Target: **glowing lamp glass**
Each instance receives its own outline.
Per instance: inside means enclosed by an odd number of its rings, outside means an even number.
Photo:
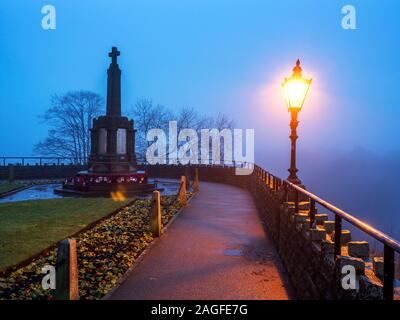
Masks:
[[[284,82],[282,85],[284,95],[289,111],[300,111],[303,105],[309,90],[312,81],[310,78],[309,80],[302,77],[302,69],[300,65],[300,60],[298,59],[294,68],[293,69],[293,73],[290,78],[285,78]]]

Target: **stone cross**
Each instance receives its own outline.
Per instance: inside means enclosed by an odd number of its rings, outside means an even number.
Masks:
[[[120,53],[117,49],[116,47],[112,47],[112,51],[109,53],[109,57],[113,58],[112,59],[112,64],[117,64],[117,58],[120,54]]]

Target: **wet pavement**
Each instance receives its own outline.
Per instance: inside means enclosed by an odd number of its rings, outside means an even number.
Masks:
[[[106,297],[112,299],[288,299],[293,298],[293,291],[270,238],[264,231],[251,195],[248,191],[228,185],[201,182],[199,191],[162,236],[139,260],[121,285]]]

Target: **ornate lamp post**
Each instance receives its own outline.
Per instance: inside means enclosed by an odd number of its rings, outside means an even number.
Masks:
[[[291,129],[291,133],[290,137],[291,141],[291,162],[290,164],[288,180],[293,183],[297,185],[301,185],[301,181],[297,176],[298,169],[296,167],[296,141],[298,137],[297,134],[297,128],[299,121],[297,120],[299,111],[300,111],[303,105],[311,84],[312,79],[304,79],[301,73],[302,69],[300,66],[300,60],[297,60],[296,65],[293,69],[293,73],[290,77],[285,79],[282,85],[283,90],[287,105],[288,110],[291,114],[291,120],[290,125]]]

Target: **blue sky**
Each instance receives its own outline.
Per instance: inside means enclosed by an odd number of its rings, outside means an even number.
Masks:
[[[314,78],[309,97],[300,115],[299,151],[320,150],[328,157],[336,152],[362,148],[381,154],[400,149],[398,134],[400,60],[399,62],[400,5],[398,1],[353,0],[343,1],[326,0],[278,1],[256,0],[170,0],[113,1],[97,0],[73,1],[41,0],[1,0],[0,9],[0,155],[32,155],[32,146],[46,135],[47,128],[37,119],[49,105],[49,99],[52,94],[82,89],[91,90],[104,96],[106,87],[106,71],[109,61],[107,54],[112,46],[117,46],[121,52],[120,65],[123,72],[123,109],[132,106],[138,97],[148,97],[173,109],[189,106],[197,109],[202,113],[214,115],[220,111],[228,114],[235,119],[238,127],[256,129],[256,158],[264,158],[273,150],[285,156],[289,153],[288,129],[289,115],[286,111],[280,89],[282,78],[289,75],[296,59],[301,58],[304,76]],[[47,4],[53,4],[57,11],[57,30],[46,31],[41,28],[41,7]],[[354,5],[357,11],[357,30],[344,30],[341,26],[341,7],[346,4]]]

